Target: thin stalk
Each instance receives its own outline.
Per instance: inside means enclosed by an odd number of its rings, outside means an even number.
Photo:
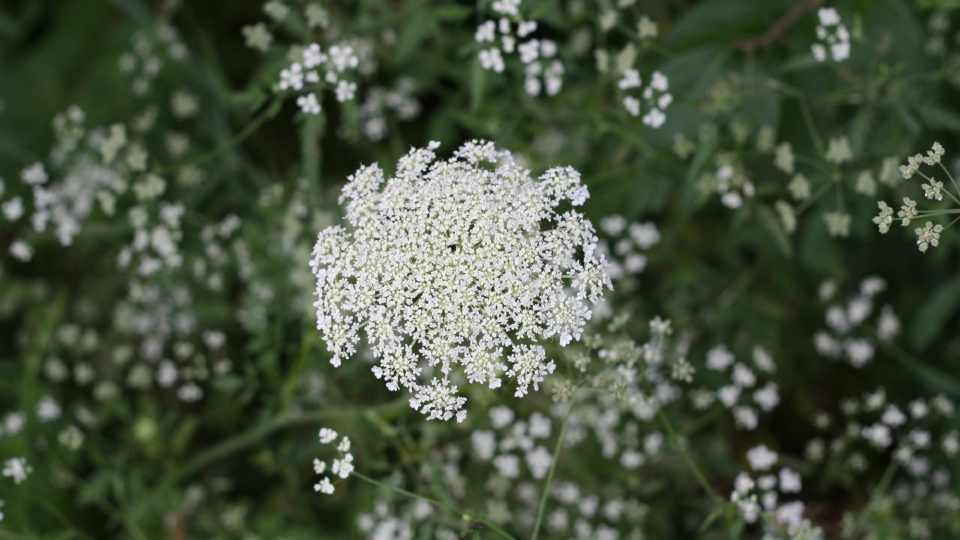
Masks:
[[[371,484],[412,498],[419,499],[452,512],[463,515],[467,513],[455,507],[446,504],[438,500],[434,499],[394,486],[378,481],[361,473],[354,471],[351,475]],[[509,540],[516,540],[514,537],[496,525],[483,518],[474,516],[470,516],[471,519],[482,524],[493,531],[497,533],[502,537]]]
[[[566,412],[556,444],[554,449],[552,462],[545,482],[538,510],[537,517],[532,535],[531,540],[537,539],[542,522],[550,487],[556,468],[560,451],[571,414],[574,407],[577,391],[574,391],[574,393],[570,398],[570,403]]]
[[[277,114],[282,103],[282,97],[278,96],[265,107],[263,111],[242,130],[227,141],[209,152],[191,160],[185,164],[196,165],[202,163],[218,156],[224,152],[231,149],[256,132],[259,127],[265,122],[273,117]],[[169,173],[183,166],[177,165],[161,169],[160,173]]]
[[[693,461],[689,454],[682,445],[676,432],[662,408],[658,410],[658,417],[667,433],[679,452],[682,459],[704,489],[708,494],[715,505],[720,506],[724,505],[724,500],[709,483],[699,468]]]
[[[343,410],[323,409],[295,415],[282,414],[267,422],[256,426],[246,431],[224,440],[210,448],[201,452],[179,469],[168,475],[168,483],[174,483],[186,478],[213,462],[233,453],[244,449],[257,443],[274,432],[294,425],[342,419],[345,415]],[[390,412],[394,410],[404,410],[408,405],[407,399],[400,399],[373,408],[357,409],[351,412],[358,415],[374,412]]]
[[[814,122],[809,106],[803,93],[799,89],[781,82],[774,79],[769,79],[766,84],[770,87],[781,91],[796,98],[798,102],[804,122],[813,143],[818,153],[823,157],[826,155],[825,149],[821,138]]]
[[[957,191],[959,197],[960,195],[960,185],[958,185],[952,174],[949,171],[942,163],[938,162],[938,164],[941,168],[945,172]]]
[[[960,200],[955,196],[948,190],[941,190],[945,193],[956,203],[960,206]],[[922,172],[918,171],[918,174],[930,182],[932,186],[934,179],[928,176]],[[951,176],[951,182],[953,180]],[[944,168],[945,172],[947,170]],[[948,175],[949,177],[949,172]]]
[[[874,500],[880,495],[886,491],[898,467],[898,462],[894,456],[880,480],[871,493],[870,501]]]

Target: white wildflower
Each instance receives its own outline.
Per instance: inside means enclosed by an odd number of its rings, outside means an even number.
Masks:
[[[769,448],[765,445],[761,444],[751,449],[747,452],[746,456],[751,468],[756,471],[765,471],[769,469],[776,463],[779,458],[777,453]]]
[[[937,247],[939,243],[940,234],[943,230],[943,226],[939,224],[935,225],[931,222],[928,221],[923,228],[916,228],[915,231],[918,237],[917,243],[920,252],[926,252],[929,246]]]
[[[311,264],[317,280],[317,318],[336,365],[354,354],[362,327],[380,364],[373,370],[378,377],[417,393],[410,405],[434,418],[463,420],[463,402],[445,376],[459,363],[472,382],[499,385],[500,374],[516,381],[516,396],[526,395],[532,383],[534,390],[555,367],[540,345],[518,344],[513,340],[557,337],[562,346],[579,337],[591,313],[586,304],[599,302],[603,287],[611,288],[604,257],[596,253],[598,239],[590,222],[573,209],[559,216],[553,208],[565,200],[576,207],[589,196],[573,168],[551,168],[536,181],[505,152],[497,152],[491,143],[468,142],[448,161],[435,161],[434,148],[413,150],[400,160],[397,177],[386,179],[377,165],[359,169],[342,191],[349,228],[333,226],[320,233]],[[429,372],[438,367],[445,377],[423,387],[418,381],[416,360],[409,358],[414,343]],[[553,222],[549,230],[541,230],[541,224]]]
[[[10,478],[14,483],[18,485],[25,481],[34,469],[29,465],[24,457],[12,458],[5,461],[3,469],[0,472],[2,476]]]

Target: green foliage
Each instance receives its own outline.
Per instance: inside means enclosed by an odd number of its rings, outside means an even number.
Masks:
[[[0,7],[0,206],[19,198],[26,210],[0,209],[0,470],[21,456],[33,471],[17,484],[12,473],[0,477],[0,539],[362,538],[391,523],[397,538],[813,538],[816,526],[829,538],[956,538],[960,529],[956,422],[945,403],[960,396],[960,236],[956,235],[960,68],[959,3],[952,0],[775,0],[524,0],[517,19],[538,21],[531,37],[555,42],[557,54],[538,57],[539,72],[504,48],[502,72],[485,68],[477,27],[500,17],[492,1],[283,1],[290,13],[277,19],[258,1],[17,1]],[[595,223],[609,259],[625,270],[579,342],[545,344],[558,369],[528,396],[454,379],[468,399],[465,423],[429,422],[409,407],[410,394],[390,391],[372,374],[368,346],[337,369],[317,327],[310,253],[321,230],[344,221],[339,192],[359,166],[377,162],[389,176],[408,150],[439,140],[442,159],[469,139],[490,139],[538,176],[554,165],[575,167],[591,195],[580,209]],[[746,453],[762,443],[778,453],[778,464],[802,475],[803,488],[780,499],[804,501],[808,530],[787,526],[770,511],[750,520],[741,499],[730,500],[742,471],[761,482]],[[300,89],[281,87],[281,76],[310,44],[351,46],[358,64]],[[818,7],[834,7],[849,36],[849,58],[816,60]],[[881,199],[897,212],[905,196],[920,202],[918,217],[881,235],[871,222]],[[328,468],[346,453],[316,441],[321,426],[350,437],[355,476],[333,477]],[[58,190],[78,228],[63,242],[57,210],[36,226],[45,189]],[[490,433],[498,456],[515,452],[519,473],[513,478],[478,450],[477,433]],[[907,179],[896,169],[936,141],[946,152]],[[601,221],[616,213],[627,227],[655,226],[658,239],[644,246],[630,228],[612,232]],[[667,77],[672,102],[662,106],[644,94],[657,72]],[[736,367],[708,367],[726,350],[758,380],[734,384]],[[324,460],[336,489],[332,496],[315,492],[314,458]],[[550,434],[537,438],[511,432],[529,428],[538,414],[550,419]],[[550,475],[532,473],[533,446],[552,456]],[[927,221],[945,228],[920,254],[916,243]],[[770,382],[779,402],[766,411],[753,396]],[[489,412],[502,405],[515,412],[509,427],[497,427]],[[883,446],[863,430],[891,424],[892,442]],[[312,115],[296,100],[314,92],[321,112]],[[562,62],[561,89],[550,91],[552,61]],[[933,180],[943,182],[943,200],[921,196]],[[892,405],[910,417],[903,425],[882,418]],[[38,162],[50,180],[31,184],[29,171]],[[337,99],[340,82],[357,84],[353,98]],[[861,291],[872,275],[884,279],[883,291]],[[637,87],[622,83],[631,68],[643,79]],[[757,350],[773,358],[775,370],[763,370]],[[722,389],[735,386],[739,395],[725,406]],[[656,106],[666,115],[662,127],[647,115]],[[672,333],[654,328],[656,317],[670,320]],[[867,314],[857,319],[855,302],[866,298]],[[917,399],[932,412],[914,415]]]

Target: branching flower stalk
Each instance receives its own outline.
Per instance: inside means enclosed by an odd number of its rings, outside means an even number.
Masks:
[[[884,201],[877,201],[880,213],[872,220],[878,227],[881,234],[885,234],[895,220],[899,220],[902,226],[906,226],[915,219],[951,214],[960,214],[960,188],[953,176],[943,164],[942,159],[945,152],[942,146],[935,142],[926,156],[919,154],[909,156],[907,164],[899,167],[903,179],[909,179],[916,173],[928,182],[922,185],[925,198],[941,202],[945,193],[958,208],[930,210],[917,208],[917,202],[909,197],[904,197],[902,205],[894,218],[894,209]],[[913,229],[917,237],[918,249],[923,253],[930,247],[938,247],[941,233],[959,220],[959,216],[946,226],[927,221],[924,226]],[[947,175],[957,192],[957,197],[940,182],[919,170],[922,164],[931,165],[938,165]]]

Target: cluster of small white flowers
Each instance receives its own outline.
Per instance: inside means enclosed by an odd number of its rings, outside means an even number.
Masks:
[[[603,255],[610,262],[607,271],[612,281],[616,281],[630,275],[635,275],[640,273],[647,267],[647,258],[644,252],[660,242],[661,234],[653,222],[636,222],[630,223],[622,216],[618,214],[613,214],[600,219],[600,229],[608,236],[598,242],[597,253]],[[599,309],[594,309],[594,318],[597,319]],[[611,252],[610,243],[614,244]]]
[[[557,507],[547,513],[544,522],[544,530],[553,535],[565,535],[573,539],[618,540],[623,537],[630,538],[642,537],[640,533],[643,518],[648,509],[637,500],[614,497],[604,500],[600,494],[586,494],[573,482],[559,482],[550,487],[550,500],[557,503]],[[620,530],[627,527],[634,527],[628,534],[623,535]]]
[[[928,151],[926,157],[919,153],[912,156],[908,156],[908,164],[899,166],[900,173],[904,179],[909,179],[918,172],[921,164],[925,164],[929,166],[940,164],[945,153],[944,148],[938,142],[934,142],[930,151]]]
[[[552,423],[548,417],[538,412],[534,412],[527,421],[514,421],[514,411],[505,405],[490,409],[491,430],[477,430],[470,436],[475,455],[482,461],[491,461],[498,474],[505,478],[514,479],[520,476],[521,454],[533,479],[542,480],[549,470],[552,463],[552,456],[545,446],[537,443],[539,439],[548,440],[552,431]]]
[[[417,532],[417,526],[426,520],[434,514],[433,506],[421,499],[410,501],[396,509],[391,509],[391,503],[399,505],[406,501],[390,501],[381,495],[376,501],[371,512],[360,514],[357,518],[357,527],[365,536],[369,540],[412,540]],[[439,540],[447,538],[460,538],[456,535],[449,537],[449,530],[441,526],[436,529],[434,537]]]
[[[703,189],[708,189],[719,194],[721,204],[732,210],[740,208],[746,199],[752,198],[756,192],[755,188],[739,158],[734,154],[722,152],[715,157],[716,168],[711,172],[704,172],[699,182]]]
[[[644,124],[655,129],[660,128],[666,120],[665,110],[673,102],[673,96],[667,91],[669,86],[668,78],[659,71],[655,71],[651,76],[651,80],[640,94],[640,98],[633,95],[628,95],[623,98],[623,105],[630,115],[636,117],[641,115],[641,97],[646,105],[643,109],[647,111],[641,119]],[[626,69],[618,85],[620,89],[626,91],[642,87],[642,80],[637,69]]]
[[[886,289],[886,281],[879,277],[867,277],[861,284],[860,291],[849,299],[845,306],[839,303],[832,304],[827,309],[825,315],[826,323],[831,331],[821,330],[814,335],[815,346],[820,356],[836,359],[843,357],[855,368],[861,368],[873,359],[876,345],[872,336],[866,335],[856,336],[854,331],[863,326],[874,313],[874,297]],[[900,332],[900,323],[891,306],[885,304],[875,322],[875,337],[884,343],[891,340]],[[830,291],[822,300],[829,301],[836,287],[832,281],[830,286],[821,287],[821,291]]]
[[[492,10],[501,16],[497,21],[488,20],[479,26],[475,34],[476,42],[482,44],[491,43],[491,47],[483,49],[477,54],[483,69],[501,73],[505,70],[504,54],[518,53],[521,62],[525,65],[524,72],[525,76],[524,89],[530,96],[537,96],[544,92],[549,96],[558,95],[563,83],[564,65],[557,57],[557,46],[554,41],[546,39],[528,38],[537,28],[537,22],[523,19],[519,10],[520,0],[499,0],[492,5]]]
[[[811,46],[812,54],[817,61],[822,62],[827,59],[829,50],[829,55],[836,63],[849,58],[851,48],[849,32],[841,20],[839,15],[835,8],[819,8],[818,13],[819,23],[816,29],[816,34],[819,41]]]
[[[351,441],[347,436],[343,436],[335,447],[340,457],[331,461],[330,470],[331,474],[342,479],[347,479],[354,470],[354,456],[350,453]],[[315,493],[334,494],[334,486],[329,477],[325,475],[314,487]],[[331,444],[339,437],[337,432],[328,428],[322,428],[319,432],[319,440],[321,444]],[[327,470],[327,463],[318,459],[314,459],[313,464],[316,475],[324,474]]]
[[[7,412],[0,423],[0,437],[11,437],[17,435],[23,428],[26,423],[27,417],[23,412],[16,412]]]
[[[389,131],[385,111],[391,110],[399,121],[409,121],[419,116],[421,109],[420,103],[411,95],[415,84],[413,79],[405,77],[399,80],[395,88],[391,90],[380,88],[374,88],[370,90],[358,111],[362,132],[370,141],[378,141],[384,139]]]
[[[32,211],[29,220],[34,232],[44,233],[50,224],[54,224],[54,232],[61,245],[70,246],[81,230],[82,223],[87,219],[101,193],[115,189],[120,183],[118,172],[106,164],[95,163],[89,150],[78,148],[87,132],[84,125],[85,113],[79,108],[73,105],[63,114],[58,115],[53,122],[58,141],[50,153],[50,160],[53,165],[64,169],[65,175],[60,181],[51,181],[50,175],[43,163],[37,162],[23,169],[20,174],[21,181],[30,189]],[[27,205],[21,196],[15,196],[0,204],[0,210],[6,220],[13,222],[27,214]],[[10,253],[17,259],[27,263],[32,257],[33,251],[30,245],[22,240],[16,240],[11,244]],[[91,146],[98,146],[98,140],[92,134],[89,141]]]
[[[929,246],[937,247],[939,243],[940,234],[943,230],[943,226],[939,224],[935,225],[931,222],[928,221],[923,228],[916,228],[915,232],[918,237],[917,242],[918,248],[921,253],[923,253],[927,250]]]
[[[303,50],[299,61],[292,62],[290,66],[280,71],[279,91],[291,90],[299,92],[306,88],[314,88],[318,92],[323,89],[323,84],[333,87],[337,101],[342,103],[353,99],[357,88],[356,83],[343,78],[347,70],[357,69],[360,61],[352,46],[344,44],[331,46],[325,53],[318,44],[312,43]],[[305,114],[318,115],[321,111],[320,98],[316,92],[310,92],[297,97],[297,104]]]
[[[123,54],[119,60],[119,66],[122,72],[134,75],[131,85],[133,93],[141,96],[147,94],[150,90],[152,82],[159,76],[164,64],[164,54],[171,60],[180,61],[185,60],[187,53],[187,48],[178,35],[176,28],[170,25],[162,24],[150,32],[140,31],[134,33],[131,39],[132,50]]]
[[[176,388],[177,398],[186,403],[194,403],[204,398],[204,390],[200,385],[212,377],[222,377],[231,372],[233,366],[225,351],[226,335],[213,329],[200,333],[189,288],[183,283],[169,284],[162,281],[145,283],[132,281],[127,298],[117,305],[117,330],[137,337],[140,341],[136,351],[137,360],[130,365],[125,384],[134,389],[145,390],[155,382],[160,388]],[[134,349],[122,347],[114,350],[114,363],[125,366],[134,356]],[[202,342],[206,350],[199,348],[197,342]]]
[[[33,467],[29,465],[24,457],[19,457],[6,460],[0,473],[4,477],[10,478],[16,485],[18,485],[25,481],[33,471]]]
[[[730,382],[721,387],[714,392],[706,388],[701,388],[691,393],[690,397],[696,409],[703,410],[711,406],[716,400],[732,412],[737,428],[753,430],[758,426],[759,416],[754,404],[764,412],[771,412],[780,404],[779,386],[770,380],[761,386],[757,373],[743,362],[737,362],[734,354],[722,343],[707,351],[706,364],[707,370],[723,372],[730,369]],[[770,375],[775,372],[776,366],[769,353],[761,345],[755,345],[752,351],[753,365],[763,374]],[[753,389],[752,399],[746,400],[745,392]],[[747,401],[741,403],[741,396]]]
[[[919,171],[920,165],[924,164],[929,165],[941,164],[945,152],[942,146],[935,142],[932,148],[925,156],[918,154],[908,157],[908,163],[899,167],[902,177],[908,179],[918,173],[928,181],[921,186],[927,199],[941,201],[945,192],[943,182],[937,181]],[[893,215],[893,209],[884,201],[878,201],[879,213],[872,221],[877,225],[881,234],[888,232],[894,220],[899,219],[902,226],[907,226],[915,219],[921,216],[921,211],[917,209],[917,202],[905,196],[902,205],[895,219]],[[937,248],[944,226],[927,221],[923,227],[914,228],[917,239],[918,250],[924,254],[931,246]],[[933,213],[924,212],[925,217]]]
[[[793,535],[805,525],[810,523],[802,517],[806,506],[800,501],[781,502],[780,496],[799,493],[803,487],[800,474],[788,467],[782,467],[777,474],[767,473],[755,478],[746,472],[740,472],[734,481],[734,488],[731,494],[731,501],[737,505],[738,511],[746,523],[756,523],[764,512],[787,529],[789,534]],[[762,473],[771,469],[779,459],[778,454],[764,445],[760,445],[749,450],[746,457],[752,470]],[[808,536],[808,538],[822,538],[822,532],[817,536]]]
[[[551,168],[536,181],[505,152],[497,152],[492,143],[473,141],[462,146],[449,161],[435,161],[435,142],[426,149],[414,149],[400,160],[396,177],[387,179],[377,165],[361,168],[344,188],[341,199],[350,229],[335,225],[321,232],[310,264],[317,279],[317,319],[336,366],[355,353],[361,327],[365,330],[373,353],[381,362],[372,370],[394,392],[403,386],[416,394],[410,404],[433,419],[464,418],[463,402],[447,378],[455,364],[462,364],[468,382],[500,387],[502,375],[517,381],[515,396],[522,397],[556,368],[539,345],[516,344],[514,340],[558,337],[562,347],[578,338],[591,313],[585,302],[598,303],[604,287],[611,287],[604,258],[595,254],[598,240],[589,221],[573,209],[559,216],[555,209],[563,201],[580,206],[589,195],[573,168]],[[423,386],[417,379],[429,380],[437,364],[444,376]],[[549,230],[541,230],[544,223],[553,224]]]
[[[907,476],[898,482],[894,490],[894,500],[907,506],[911,499],[933,495],[933,504],[943,507],[949,505],[946,491],[950,484],[950,472],[944,467],[934,468],[931,458],[938,449],[946,460],[953,460],[960,451],[960,439],[956,430],[942,435],[937,444],[937,424],[951,419],[955,411],[954,402],[941,395],[928,399],[915,399],[904,406],[889,402],[883,387],[873,392],[863,394],[860,399],[845,398],[839,403],[844,422],[836,422],[835,436],[830,441],[818,436],[807,443],[806,455],[810,461],[819,462],[829,458],[832,463],[842,463],[857,475],[866,471],[870,468],[870,454],[885,460],[890,456],[902,465],[901,469]],[[835,424],[830,414],[821,411],[814,416],[814,425],[824,433]]]

